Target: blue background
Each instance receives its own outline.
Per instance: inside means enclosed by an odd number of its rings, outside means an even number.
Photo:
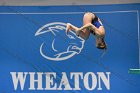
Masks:
[[[137,17],[140,17],[136,14],[140,11],[140,4],[129,4],[127,5],[102,5],[66,6],[6,6],[0,7],[0,13],[12,13],[14,12],[19,14],[14,15],[10,14],[0,14],[0,93],[46,93],[44,92],[50,93],[54,93],[58,92],[63,93],[72,93],[70,92],[77,93],[140,93],[140,75],[128,74],[129,68],[139,68],[139,57],[138,34],[138,21]],[[59,62],[55,62],[44,59],[40,54],[39,51],[40,44],[42,43],[42,39],[34,36],[35,32],[42,26],[45,24],[53,22],[62,22],[66,23],[69,22],[79,27],[82,26],[82,19],[84,12],[88,12],[86,11],[93,12],[97,12],[97,15],[102,21],[106,30],[106,37],[105,39],[107,43],[108,48],[106,54],[101,58],[102,51],[97,49],[95,46],[95,38],[91,35],[89,39],[85,43],[84,49],[82,51],[79,55],[76,55],[69,59],[64,61]],[[87,91],[81,83],[80,87],[83,88],[79,91],[28,91],[29,85],[29,76],[27,79],[25,86],[25,90],[23,91],[20,90],[20,86],[15,92],[14,89],[13,84],[10,72],[54,72],[58,73],[58,77],[61,78],[61,72],[68,72],[68,78],[70,72],[84,72],[82,73],[90,72],[94,72],[95,74],[98,72],[107,72],[107,71],[111,72],[110,78],[111,88],[112,89],[108,90],[103,86],[103,90],[99,91],[96,89],[92,91]],[[30,14],[28,15],[19,13],[50,13],[50,14]],[[105,13],[109,11],[130,11],[128,12],[113,12]],[[73,86],[73,82],[71,80],[70,84]],[[51,37],[46,37],[47,40]],[[70,12],[77,12],[75,14]],[[60,82],[59,78],[57,82]],[[53,15],[52,13],[57,13]],[[63,42],[61,45],[63,46]]]

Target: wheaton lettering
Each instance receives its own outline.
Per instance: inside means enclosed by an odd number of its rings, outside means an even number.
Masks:
[[[110,90],[110,72],[97,72],[96,74],[92,72],[88,72],[84,74],[82,73],[84,72],[72,72],[69,74],[65,73],[67,72],[62,72],[61,74],[57,75],[57,73],[53,72],[10,72],[12,78],[14,90],[20,89],[21,90],[25,90],[23,89],[28,88],[28,90],[81,90],[81,84],[83,84],[84,88],[88,90],[93,90],[97,88],[97,90],[102,90],[103,88],[102,89],[103,85],[107,90]],[[71,84],[72,81],[72,86]],[[27,83],[29,84],[25,84],[26,83]],[[26,87],[24,86],[26,85]]]

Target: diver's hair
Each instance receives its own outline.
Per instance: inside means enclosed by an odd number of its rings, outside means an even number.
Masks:
[[[102,50],[103,51],[100,57],[100,58],[104,57],[105,53],[106,55],[107,49],[107,45],[104,41],[104,47],[97,47],[97,48]]]
[[[106,44],[102,47],[97,46],[99,47],[97,47],[98,49],[107,50],[107,45]]]
[[[102,43],[100,43],[97,47],[98,49],[107,50],[107,45],[105,41],[103,39]]]

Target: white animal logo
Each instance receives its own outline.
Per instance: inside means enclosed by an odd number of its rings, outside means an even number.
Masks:
[[[76,34],[72,31],[71,30],[67,36],[65,32],[66,28],[66,23],[58,22],[52,22],[54,23],[50,23],[45,25],[38,29],[36,33],[35,32],[35,36],[39,36],[43,37],[44,41],[40,46],[40,54],[45,58],[49,60],[58,61],[60,61],[68,59],[74,56],[75,55],[80,53],[84,46],[84,41],[85,43],[84,39],[81,38],[76,36]]]

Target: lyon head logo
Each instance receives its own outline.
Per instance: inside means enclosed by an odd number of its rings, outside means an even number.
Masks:
[[[61,22],[52,22],[54,23],[50,23],[45,25],[38,29],[36,33],[35,32],[35,36],[40,36],[41,40],[43,41],[41,45],[40,46],[40,54],[45,58],[49,60],[58,61],[60,61],[68,59],[74,56],[75,55],[80,53],[84,46],[84,41],[85,43],[84,39],[81,38],[76,36],[76,34],[72,31],[71,30],[67,36],[65,32],[66,28],[66,24]]]

